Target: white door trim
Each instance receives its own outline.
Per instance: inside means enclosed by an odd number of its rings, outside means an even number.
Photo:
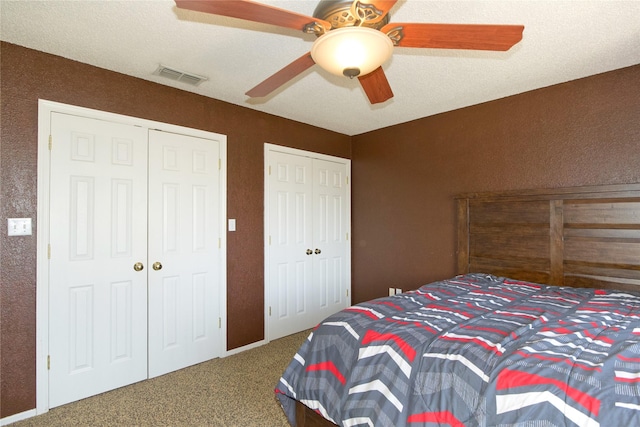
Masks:
[[[227,329],[226,290],[227,275],[226,262],[227,233],[226,229],[227,219],[227,139],[225,135],[158,122],[40,99],[38,103],[37,204],[36,228],[37,232],[36,279],[36,415],[49,411],[49,382],[47,364],[49,327],[48,323],[49,313],[48,305],[49,299],[48,249],[50,228],[49,219],[50,202],[49,197],[50,165],[48,145],[52,111],[154,129],[208,139],[217,139],[220,143],[220,219],[221,256],[220,263],[220,306],[219,310],[221,321],[220,347],[222,351],[221,357],[226,356]]]
[[[349,243],[351,240],[351,160],[349,159],[298,149],[268,143],[264,143],[264,329],[265,344],[271,342],[269,331],[269,297],[270,293],[269,272],[269,228],[270,224],[269,211],[269,202],[270,198],[269,189],[269,152],[279,152],[317,159],[341,163],[345,164],[347,178],[350,182],[346,189],[346,225]],[[348,274],[348,295],[346,301],[347,306],[351,306],[351,255],[352,245],[350,244],[347,249],[347,258],[346,267]]]

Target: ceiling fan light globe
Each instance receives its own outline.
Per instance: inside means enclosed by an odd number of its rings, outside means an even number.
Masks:
[[[390,38],[379,30],[363,27],[346,27],[332,30],[318,38],[314,43],[311,50],[311,55],[314,61],[324,69],[333,74],[341,76],[345,75],[345,70],[358,68],[360,76],[368,74],[376,69],[389,59],[393,51],[393,44]]]

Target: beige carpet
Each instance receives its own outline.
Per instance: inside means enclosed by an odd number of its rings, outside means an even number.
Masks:
[[[309,334],[309,330],[270,342],[272,343],[222,359],[217,359],[69,404],[54,408],[45,414],[12,424],[16,427],[35,426],[155,426],[288,427],[287,420],[275,397],[274,389],[281,375],[298,348]]]

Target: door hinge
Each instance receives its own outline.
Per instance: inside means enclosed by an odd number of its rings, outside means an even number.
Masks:
[[[269,308],[269,316],[271,316],[272,310],[270,305]]]
[[[222,326],[222,322],[220,316],[219,318],[219,328],[220,330]]]
[[[346,240],[349,240],[349,233],[346,233]]]
[[[222,161],[219,157],[219,170],[223,169],[222,168]]]
[[[268,175],[271,175],[271,167],[269,164],[268,169]]]
[[[219,248],[221,248],[221,238],[219,238]]]
[[[50,133],[48,141],[48,148],[50,152],[52,149],[52,136]]]
[[[47,246],[47,258],[50,259],[51,259],[51,246],[49,243]]]
[[[48,355],[47,358],[47,370],[50,370],[50,355]]]
[[[271,236],[269,234],[268,240],[270,246],[271,244]]]
[[[346,292],[346,296],[349,297],[349,289],[347,289]]]
[[[346,179],[346,183],[348,186],[349,182],[349,178],[347,175]]]

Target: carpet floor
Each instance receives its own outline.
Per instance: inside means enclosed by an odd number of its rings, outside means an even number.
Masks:
[[[52,409],[47,413],[12,424],[13,427],[68,426],[152,426],[289,427],[286,418],[274,394],[274,388],[289,362],[310,331],[305,331],[273,341],[266,345],[224,358],[216,359],[155,378],[137,383]]]

